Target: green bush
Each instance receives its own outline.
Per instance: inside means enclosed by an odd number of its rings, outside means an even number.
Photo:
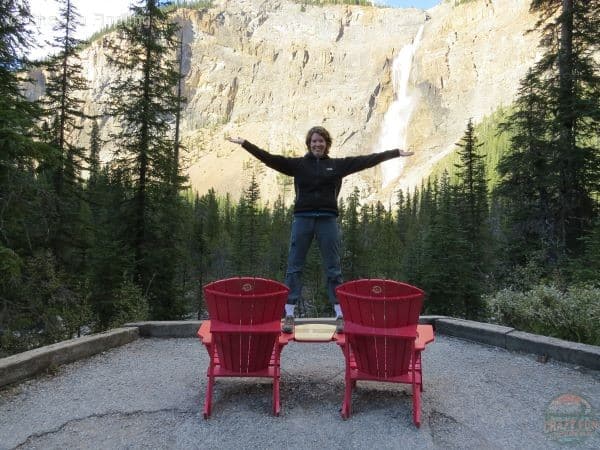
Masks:
[[[107,328],[117,328],[128,322],[134,322],[147,320],[149,307],[147,299],[143,294],[137,285],[125,275],[121,284],[115,294],[115,298],[112,307],[113,316]]]
[[[505,289],[485,297],[486,302],[493,322],[513,327],[520,330],[593,345],[600,345],[600,287],[592,285],[576,285],[564,290],[559,289],[553,285],[538,285],[527,291],[517,291],[509,289]]]

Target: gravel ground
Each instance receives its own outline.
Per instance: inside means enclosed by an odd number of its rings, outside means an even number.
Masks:
[[[360,382],[353,398],[353,414],[350,420],[342,421],[338,412],[343,396],[343,356],[335,344],[306,344],[292,343],[285,348],[282,357],[281,417],[271,416],[271,384],[257,379],[217,379],[212,416],[206,421],[202,419],[207,355],[200,343],[193,339],[141,339],[127,345],[60,368],[55,374],[43,376],[0,391],[0,449],[101,449],[286,448],[479,448],[563,448],[564,444],[551,440],[544,430],[545,413],[550,402],[560,394],[571,393],[583,397],[592,405],[597,419],[600,411],[600,373],[554,362],[540,363],[531,355],[522,355],[439,335],[423,354],[425,391],[423,395],[422,425],[419,430],[412,424],[410,386]],[[575,443],[578,448],[600,448],[600,429]]]

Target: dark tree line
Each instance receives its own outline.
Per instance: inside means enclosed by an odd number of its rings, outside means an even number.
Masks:
[[[118,26],[107,52],[117,76],[101,117],[90,117],[83,113],[82,92],[87,89],[78,55],[82,43],[74,37],[80,17],[70,0],[62,0],[52,45],[57,52],[41,65],[48,74],[43,98],[34,103],[26,101],[21,91],[22,75],[30,66],[23,56],[32,44],[27,26],[32,20],[25,0],[1,0],[2,18],[0,33],[3,84],[2,129],[1,231],[2,235],[2,312],[0,326],[3,347],[15,351],[145,317],[165,318],[186,316],[180,277],[184,231],[182,219],[185,211],[181,190],[185,179],[180,175],[178,118],[183,102],[180,86],[180,47],[178,27],[169,17],[162,3],[155,0],[139,1],[131,7],[132,18]],[[103,147],[97,120],[115,119],[119,131],[113,137],[118,149],[110,166],[101,166],[100,155]],[[90,147],[82,149],[80,135],[90,129]]]
[[[73,38],[79,15],[69,0],[60,0],[61,10],[55,29],[55,55],[44,63],[49,75],[44,98],[30,103],[20,90],[30,64],[24,56],[33,42],[26,26],[32,21],[25,0],[0,0],[0,341],[4,355],[137,320],[194,318],[204,316],[201,286],[213,280],[242,274],[284,280],[292,212],[282,199],[262,200],[256,174],[249,165],[248,185],[239,199],[218,196],[214,189],[202,195],[190,193],[182,173],[179,119],[184,99],[181,95],[181,33],[159,0],[140,0],[132,7],[133,19],[119,25],[109,47],[109,60],[118,76],[101,115],[90,117],[82,111],[81,92],[87,89],[77,54],[82,43]],[[457,147],[458,158],[452,180],[446,172],[409,192],[398,192],[394,206],[361,204],[358,189],[339,201],[343,241],[342,265],[345,279],[375,277],[403,280],[421,287],[427,292],[426,313],[486,320],[490,314],[483,296],[506,287],[526,288],[558,278],[563,286],[581,282],[597,284],[600,271],[600,222],[598,214],[600,183],[600,96],[598,79],[599,1],[534,0],[531,8],[541,11],[546,34],[542,44],[545,54],[522,82],[515,106],[500,131],[510,136],[510,147],[500,159],[497,187],[491,190],[478,130],[470,120]],[[298,313],[310,317],[330,314],[318,252],[312,248],[304,275],[305,287]],[[119,127],[111,139],[118,143],[109,164],[102,163],[103,146],[99,124],[111,117]],[[81,147],[81,134],[89,133],[89,147]]]
[[[535,251],[540,262],[556,267],[565,263],[566,259],[580,254],[582,239],[593,227],[598,215],[598,196],[600,184],[600,154],[598,148],[600,116],[600,76],[597,57],[600,41],[599,25],[600,3],[596,0],[585,1],[569,0],[534,0],[532,10],[541,11],[542,19],[539,25],[545,32],[542,45],[546,52],[521,83],[516,110],[504,127],[513,133],[510,153],[500,162],[499,171],[503,177],[498,194],[504,199],[511,226],[508,236],[511,243],[512,257],[525,262]]]

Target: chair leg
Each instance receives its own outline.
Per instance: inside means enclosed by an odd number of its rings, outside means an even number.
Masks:
[[[419,352],[417,357],[418,365],[418,370],[417,372],[419,376],[420,382],[420,391],[423,392],[424,390],[423,380],[422,373],[422,365],[421,352]]]
[[[356,380],[352,380],[351,374],[350,349],[347,343],[343,348],[345,359],[345,383],[344,398],[341,410],[341,414],[343,419],[345,420],[349,418],[351,414],[352,389],[356,384]]]
[[[275,416],[279,416],[280,412],[280,395],[279,378],[279,374],[278,374],[274,377],[273,386],[273,413]]]
[[[356,382],[350,378],[349,374],[347,374],[345,382],[345,386],[344,399],[342,406],[341,414],[343,419],[345,420],[349,418],[351,414],[352,393],[352,389]]]
[[[205,399],[204,411],[203,415],[205,420],[209,418],[211,413],[212,405],[212,397],[215,380],[214,372],[215,364],[215,347],[211,346],[207,348],[209,354],[210,360],[207,375],[208,379],[207,383]]]
[[[212,406],[212,396],[214,384],[214,377],[211,372],[208,376],[208,379],[205,398],[204,413],[203,412],[204,419],[208,419],[210,417]]]
[[[420,397],[421,393],[421,389],[420,385],[413,385],[413,420],[416,427],[419,428],[421,424],[421,401]]]
[[[283,346],[277,344],[274,349],[271,365],[272,365],[274,369],[273,388],[273,414],[278,417],[280,413],[280,386],[281,368],[280,363],[281,351]]]
[[[412,389],[413,417],[413,421],[416,427],[419,428],[421,423],[421,412],[420,397],[422,389],[422,382],[420,360],[420,352],[414,352],[414,344],[413,342],[413,351],[411,355],[411,363],[412,371],[411,369],[412,377]]]

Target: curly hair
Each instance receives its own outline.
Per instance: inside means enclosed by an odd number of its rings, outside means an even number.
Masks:
[[[310,151],[310,144],[312,136],[315,133],[321,136],[325,140],[326,146],[325,154],[328,154],[332,144],[332,139],[329,132],[323,127],[319,126],[313,126],[307,133],[305,141],[308,150]]]

